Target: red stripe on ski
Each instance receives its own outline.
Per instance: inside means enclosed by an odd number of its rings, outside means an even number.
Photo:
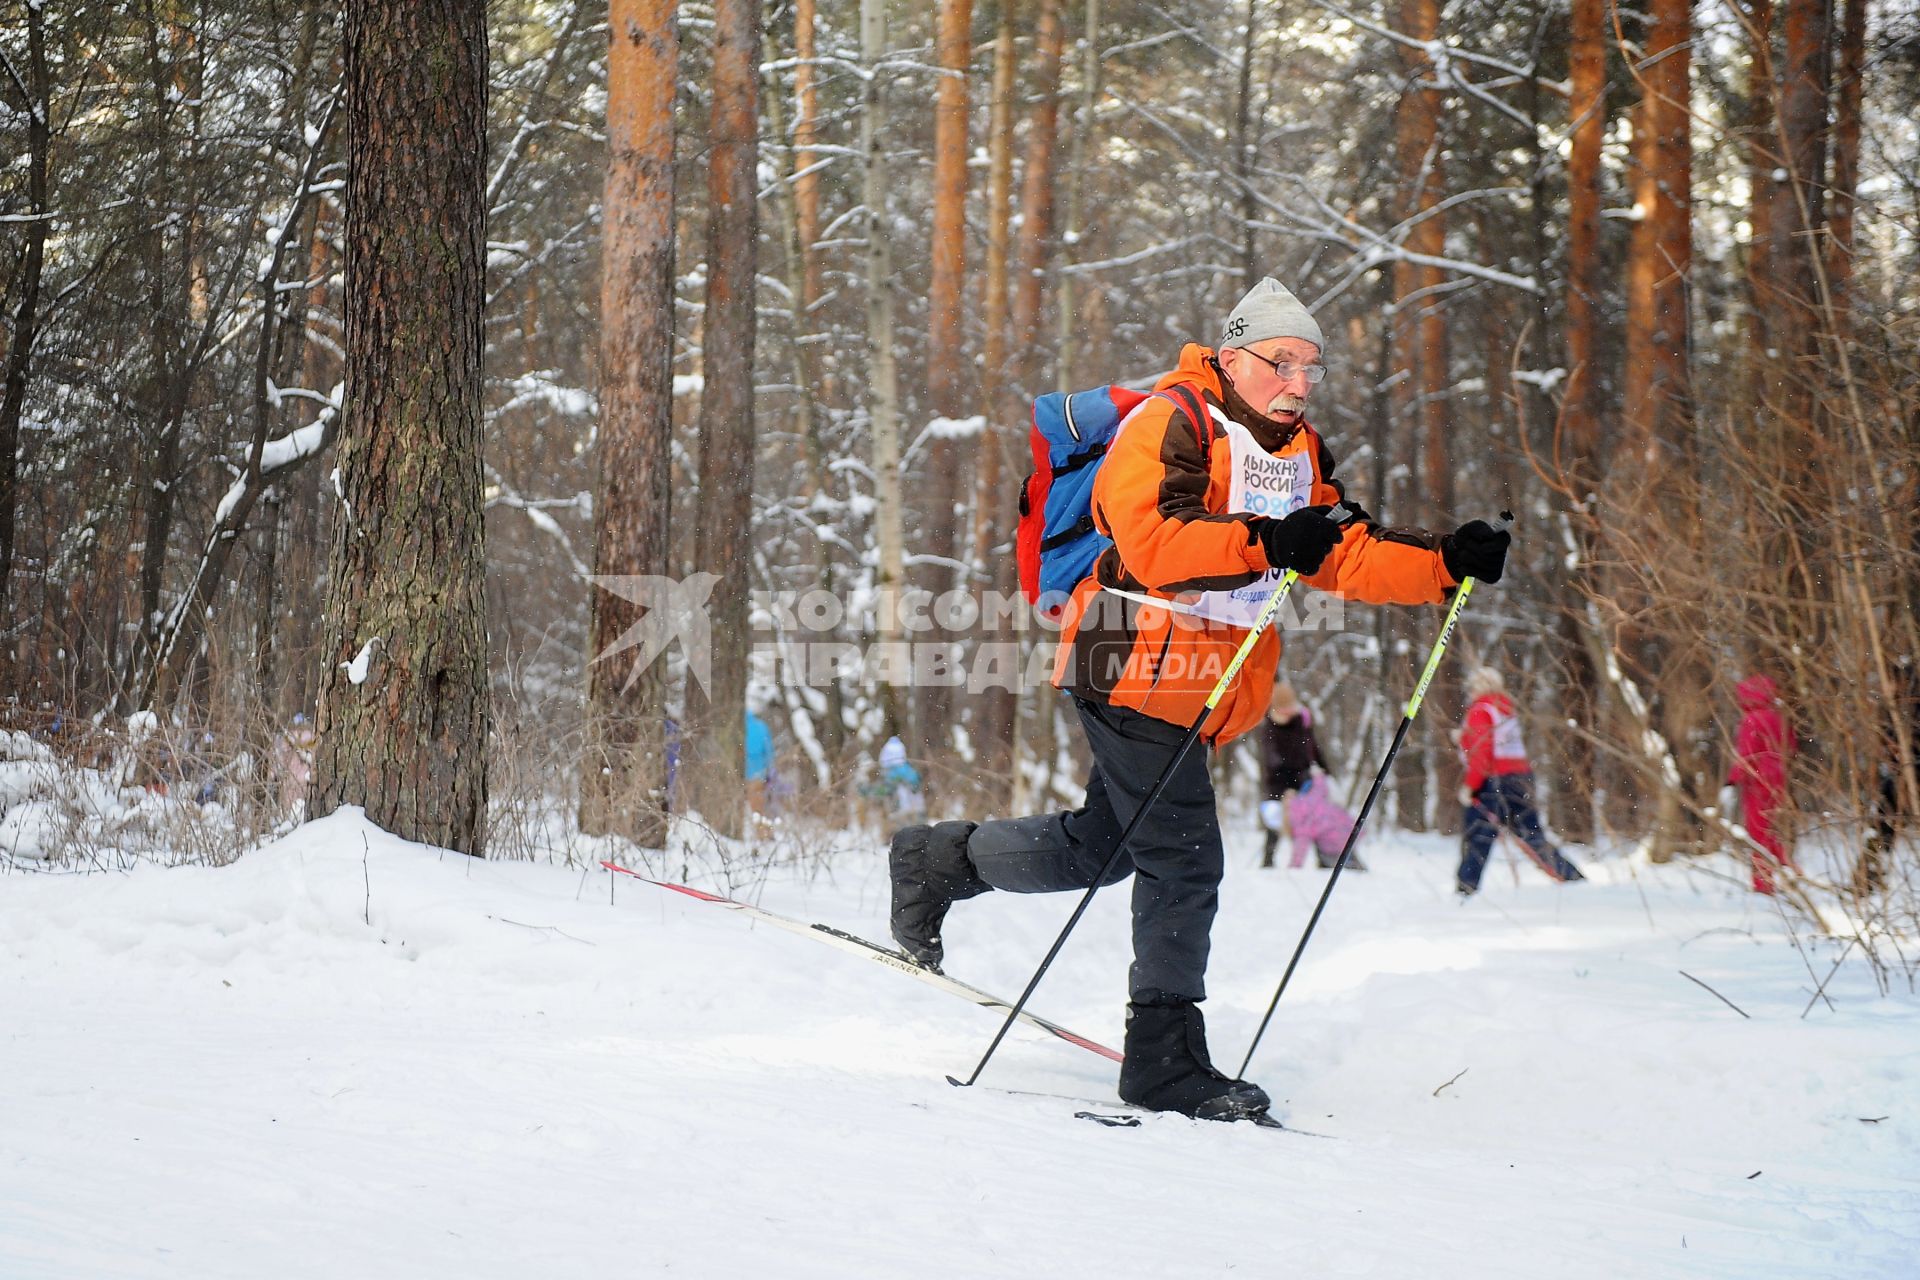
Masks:
[[[690,887],[669,882],[653,880],[635,871],[603,860],[601,865],[607,869],[629,875],[648,883],[708,902],[724,905],[742,905],[724,897]]]
[[[600,865],[609,871],[624,874],[647,883],[755,917],[792,932],[805,933],[840,949],[872,959],[983,1007],[1005,1009],[1012,1008],[1005,1000],[937,971],[927,969],[894,950],[828,925],[795,920],[753,905],[683,885],[656,880],[630,868],[603,859]],[[1123,1061],[1123,1054],[1022,1009],[1019,1021],[1115,1062]]]

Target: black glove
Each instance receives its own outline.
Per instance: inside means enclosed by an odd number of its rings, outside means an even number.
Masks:
[[[1304,576],[1316,573],[1342,537],[1343,524],[1330,518],[1331,506],[1317,505],[1300,509],[1281,519],[1266,518],[1252,522],[1252,532],[1262,545],[1270,566],[1275,569],[1291,569]]]
[[[1440,539],[1440,549],[1447,572],[1457,581],[1470,577],[1488,583],[1498,583],[1503,573],[1506,555],[1511,541],[1511,534],[1504,529],[1496,530],[1485,520],[1472,520]]]

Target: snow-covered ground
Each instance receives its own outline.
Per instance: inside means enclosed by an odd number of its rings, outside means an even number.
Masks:
[[[1076,1120],[1074,1102],[947,1085],[975,1063],[998,1019],[879,966],[635,881],[547,865],[476,861],[396,841],[345,812],[219,869],[150,867],[125,874],[0,876],[0,1277],[539,1277],[666,1273],[696,1277],[1695,1276],[1920,1276],[1920,999],[1848,964],[1803,1017],[1832,949],[1797,950],[1766,901],[1684,868],[1592,863],[1595,883],[1561,890],[1497,860],[1477,901],[1454,903],[1446,841],[1404,838],[1371,847],[1372,873],[1345,877],[1251,1070],[1291,1123],[1331,1139],[1156,1116],[1135,1130]],[[1324,876],[1256,869],[1251,835],[1235,833],[1206,1006],[1217,1059],[1237,1065]],[[1035,1009],[1099,1040],[1120,1043],[1127,949],[1124,888],[1103,893],[1036,997]],[[992,895],[956,906],[948,930],[951,970],[989,989],[1013,995],[1070,910],[1072,898]],[[770,908],[884,937],[885,861],[878,850],[817,871],[756,870],[738,890]],[[1112,1093],[1111,1063],[1023,1029],[1001,1047],[982,1084],[1096,1098]]]

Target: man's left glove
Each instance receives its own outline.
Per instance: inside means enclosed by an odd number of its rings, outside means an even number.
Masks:
[[[1456,531],[1441,538],[1440,549],[1447,572],[1458,582],[1469,576],[1487,583],[1498,583],[1503,573],[1505,559],[1511,540],[1511,534],[1503,529],[1497,530],[1485,520],[1473,520],[1459,527]]]
[[[1463,785],[1459,791],[1459,801],[1463,808],[1472,808],[1476,806],[1477,800],[1476,793],[1471,789]]]

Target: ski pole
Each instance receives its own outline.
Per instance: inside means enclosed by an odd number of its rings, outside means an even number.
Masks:
[[[1441,629],[1386,755],[1373,781],[1343,848],[1236,1075],[1243,1078],[1253,1055],[1293,974],[1342,870],[1348,862],[1361,831],[1395,758],[1421,706],[1450,641],[1462,609],[1476,581],[1470,575],[1459,582]],[[1492,526],[1495,531],[1507,529],[1514,519],[1513,513],[1503,511]]]
[[[1169,782],[1174,773],[1261,636],[1271,623],[1287,594],[1300,575],[1289,568],[1250,627],[1231,660],[1212,689],[1203,708],[1159,776],[1146,799],[1122,833],[1110,857],[1095,876],[1056,939],[1011,1009],[975,1069],[964,1081],[949,1075],[947,1081],[957,1087],[973,1086],[1096,894]],[[1344,524],[1353,514],[1344,504],[1337,504],[1328,511],[1328,520]]]

